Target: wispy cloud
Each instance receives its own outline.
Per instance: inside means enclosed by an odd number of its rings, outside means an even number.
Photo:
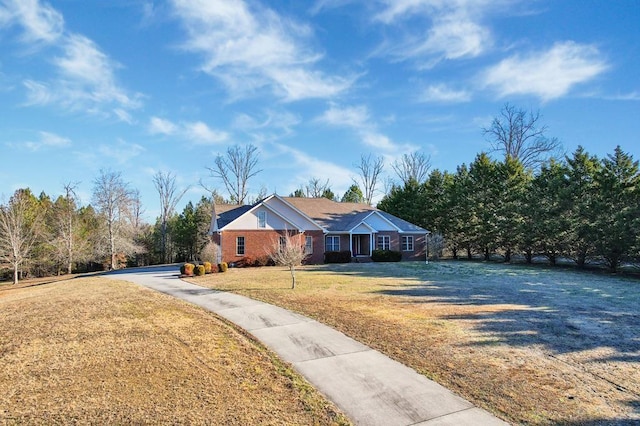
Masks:
[[[0,26],[10,26],[16,24],[22,27],[24,30],[21,37],[24,42],[29,43],[41,42],[46,43],[51,43],[55,41],[62,35],[64,26],[64,20],[62,15],[47,3],[41,3],[37,0],[0,0]]]
[[[228,133],[210,128],[207,124],[201,121],[189,122],[183,122],[176,124],[169,120],[157,117],[151,117],[148,127],[149,133],[153,134],[168,135],[179,135],[184,138],[197,145],[209,145],[218,144],[228,139]]]
[[[301,151],[283,144],[274,143],[273,146],[282,154],[289,156],[291,160],[286,161],[283,163],[299,170],[297,176],[293,177],[288,188],[284,189],[289,193],[307,183],[310,178],[329,178],[331,187],[334,192],[338,191],[343,192],[349,187],[352,181],[351,177],[353,174],[350,170],[331,162],[320,160],[309,155]]]
[[[352,129],[358,134],[363,144],[371,148],[375,149],[380,153],[388,156],[397,154],[399,152],[415,151],[416,147],[408,144],[399,144],[393,141],[387,136],[378,131],[377,127],[371,118],[367,107],[362,105],[350,107],[340,107],[336,105],[331,105],[316,121],[333,126],[346,127]]]
[[[60,136],[54,133],[43,131],[39,131],[37,140],[18,143],[10,143],[6,145],[16,148],[25,148],[33,152],[49,149],[59,149],[68,147],[72,145],[71,139]]]
[[[280,16],[272,10],[252,3],[251,7],[243,1],[230,2],[218,0],[207,1],[173,0],[174,9],[188,33],[188,38],[184,45],[185,49],[201,54],[205,59],[201,67],[203,71],[218,78],[226,87],[232,97],[244,97],[266,89],[288,102],[308,98],[330,98],[348,89],[353,82],[354,78],[326,74],[314,67],[323,55],[311,48],[309,40],[312,34],[309,27]]]
[[[424,20],[426,29],[423,33],[404,34],[402,39],[390,42],[380,50],[384,53],[401,60],[416,60],[421,66],[430,67],[442,60],[450,60],[477,57],[492,47],[493,43],[493,36],[489,27],[483,23],[484,16],[491,11],[510,2],[509,0],[497,1],[458,0],[454,1],[428,0],[379,0],[382,6],[381,10],[374,16],[374,20],[387,25],[403,25],[406,20],[418,17]]]
[[[420,96],[420,101],[425,102],[455,103],[467,102],[471,100],[471,93],[465,90],[456,90],[444,84],[429,85]]]
[[[117,139],[116,143],[105,145],[105,144],[97,146],[97,151],[101,157],[105,157],[113,159],[116,163],[121,164],[129,163],[134,158],[142,154],[145,150],[144,146],[134,143],[130,143],[122,139]]]
[[[54,77],[46,81],[37,81],[29,78],[23,79],[23,85],[27,91],[27,105],[56,105],[71,111],[82,111],[101,115],[112,116],[126,122],[133,123],[130,111],[140,107],[142,96],[138,94],[130,94],[117,83],[114,72],[121,66],[106,54],[90,39],[80,34],[65,32],[63,15],[47,3],[36,0],[0,0],[0,25],[5,26],[18,25],[22,28],[21,41],[35,47],[43,42],[55,46],[45,53],[56,52],[50,60],[54,67]]]
[[[597,48],[592,45],[579,44],[572,41],[555,43],[549,50],[532,52],[527,55],[517,54],[503,60],[496,65],[491,67],[481,74],[480,81],[482,86],[495,90],[500,97],[515,95],[535,95],[545,102],[566,95],[575,85],[589,81],[606,71],[609,67]]]

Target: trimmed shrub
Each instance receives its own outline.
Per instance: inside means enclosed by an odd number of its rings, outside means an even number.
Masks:
[[[211,267],[211,273],[215,273],[219,272],[219,268],[217,264],[212,264]]]
[[[205,266],[203,265],[199,265],[195,267],[194,272],[195,276],[204,276],[205,274]]]
[[[206,261],[202,263],[203,268],[204,266],[205,274],[211,274],[212,272],[212,266],[211,262]]]
[[[228,264],[225,262],[223,262],[219,264],[218,267],[219,272],[226,272],[228,268]]]
[[[185,263],[184,266],[184,275],[186,275],[190,276],[194,274],[194,271],[195,265],[190,263]]]
[[[324,263],[350,263],[352,259],[351,252],[349,251],[340,251],[338,252],[325,252],[324,257]]]
[[[186,275],[186,271],[185,264],[182,264],[180,267],[180,274],[182,275]]]
[[[375,262],[397,262],[401,261],[402,257],[402,253],[398,251],[386,250],[373,250],[371,258]]]

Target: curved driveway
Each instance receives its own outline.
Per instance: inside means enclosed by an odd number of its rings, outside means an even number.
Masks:
[[[126,280],[187,301],[211,311],[245,329],[292,366],[314,386],[339,407],[355,424],[372,425],[504,425],[505,423],[409,368],[319,322],[275,306],[232,293],[213,290],[182,281],[178,276],[178,265],[120,270],[102,275],[107,278]]]

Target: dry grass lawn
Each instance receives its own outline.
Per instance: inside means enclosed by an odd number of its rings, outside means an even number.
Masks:
[[[279,267],[236,269],[191,280],[203,286],[232,291],[288,308],[319,320],[413,368],[504,419],[517,424],[584,424],[589,425],[640,424],[640,283],[636,280],[562,270],[464,262],[440,262],[427,265],[421,263],[328,265],[303,267],[298,273],[298,287],[291,291],[289,272]]]
[[[180,301],[125,282],[90,277],[54,282],[27,282],[17,286],[0,283],[0,424],[242,424],[348,424],[346,418],[292,370],[251,338],[214,315]]]

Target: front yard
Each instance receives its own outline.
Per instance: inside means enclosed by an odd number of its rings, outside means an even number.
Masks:
[[[558,269],[451,261],[432,263],[358,264],[309,266],[299,269],[297,289],[291,291],[289,271],[276,267],[231,269],[226,273],[192,279],[196,284],[232,291],[288,308],[319,320],[413,368],[480,406],[511,422],[534,424],[638,424],[640,416],[640,282],[632,279]]]

